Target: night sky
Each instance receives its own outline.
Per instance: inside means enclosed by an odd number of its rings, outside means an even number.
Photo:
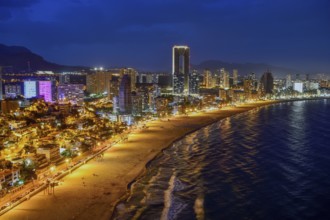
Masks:
[[[232,62],[261,62],[298,69],[305,71],[317,71],[330,72],[330,0],[199,0],[49,0],[0,0],[0,43],[8,45],[16,45],[25,46],[50,61],[62,64],[101,66],[109,67],[118,66],[134,67],[141,70],[171,70],[171,46],[181,44],[190,46],[192,63],[197,64],[202,61],[210,59],[216,59]]]

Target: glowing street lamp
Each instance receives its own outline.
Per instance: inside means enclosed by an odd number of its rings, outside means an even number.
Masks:
[[[53,164],[50,168],[50,172],[53,174],[55,172],[56,168],[55,164],[54,166]]]

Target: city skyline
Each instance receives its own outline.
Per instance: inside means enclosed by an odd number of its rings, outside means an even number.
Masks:
[[[330,35],[330,31],[327,27],[330,19],[327,12],[330,5],[327,1],[311,1],[299,2],[295,0],[289,2],[279,1],[266,3],[258,1],[209,1],[201,3],[197,1],[168,2],[133,2],[117,3],[102,1],[67,1],[31,0],[22,2],[16,1],[1,1],[0,6],[0,26],[3,31],[0,37],[0,42],[9,45],[18,45],[25,46],[43,56],[47,60],[63,64],[74,65],[86,64],[90,66],[131,66],[140,69],[152,69],[169,70],[171,65],[171,55],[168,49],[174,45],[189,45],[192,50],[191,63],[196,64],[209,59],[216,59],[231,62],[244,62],[265,63],[307,71],[316,71],[328,73],[329,65],[327,61],[330,57],[328,40]]]

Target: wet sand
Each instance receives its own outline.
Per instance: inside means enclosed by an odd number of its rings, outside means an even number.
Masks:
[[[25,202],[19,205],[0,217],[0,219],[11,220],[33,220],[46,219],[50,220],[85,219],[109,219],[118,201],[128,193],[127,187],[131,183],[145,171],[146,164],[158,155],[162,150],[187,134],[227,117],[266,105],[276,103],[276,101],[261,102],[241,105],[236,107],[229,107],[211,112],[197,113],[187,116],[172,117],[170,121],[166,120],[159,120],[146,123],[147,128],[131,132],[126,141],[115,145],[105,152],[103,159],[93,159],[70,174],[62,179],[65,182],[55,188],[55,193],[52,195],[42,192],[39,193]]]

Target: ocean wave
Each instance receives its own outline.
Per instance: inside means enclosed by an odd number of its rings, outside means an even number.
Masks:
[[[316,217],[318,213],[330,214],[330,210],[325,208],[330,196],[329,190],[330,180],[330,155],[329,138],[330,126],[329,101],[307,101],[299,103],[285,103],[234,116],[196,131],[164,151],[164,154],[152,162],[145,177],[141,178],[132,192],[132,199],[119,206],[123,211],[116,215],[128,219],[245,219],[303,219]],[[141,200],[142,195],[148,199]]]

